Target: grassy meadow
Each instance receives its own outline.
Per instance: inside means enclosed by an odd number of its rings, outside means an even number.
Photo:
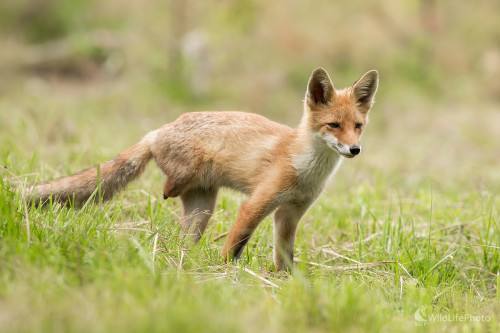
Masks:
[[[336,1],[300,2],[248,0],[238,1],[167,1],[24,0],[0,3],[0,193],[0,332],[165,332],[495,332],[500,330],[500,97],[499,5],[496,1],[468,2],[398,1]],[[20,199],[24,185],[60,177],[108,160],[138,141],[143,135],[186,112],[204,110],[239,110],[254,112],[294,127],[300,119],[307,81],[313,68],[325,67],[337,88],[348,86],[370,69],[380,70],[380,85],[363,140],[363,153],[345,163],[300,223],[295,251],[297,260],[293,274],[275,273],[272,258],[273,228],[270,216],[260,224],[237,264],[224,265],[219,254],[244,196],[226,189],[220,193],[215,213],[201,242],[195,246],[179,241],[179,201],[162,199],[163,174],[151,163],[142,177],[108,203],[76,209],[52,205],[43,209],[29,207]]]

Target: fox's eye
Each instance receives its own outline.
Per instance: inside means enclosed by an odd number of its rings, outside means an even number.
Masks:
[[[361,129],[363,125],[362,123],[356,123],[355,128],[357,129]]]
[[[340,128],[340,124],[336,122],[332,123],[328,123],[328,125],[330,128],[334,128],[336,129]]]

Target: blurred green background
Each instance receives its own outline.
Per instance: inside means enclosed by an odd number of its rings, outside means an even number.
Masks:
[[[499,261],[500,114],[500,0],[303,1],[223,0],[190,1],[62,0],[4,0],[0,2],[0,167],[0,215],[0,332],[119,331],[348,332],[375,331],[498,332],[500,289]],[[224,190],[201,245],[189,247],[178,241],[176,225],[181,211],[177,200],[161,200],[164,177],[156,167],[149,167],[144,176],[106,205],[76,210],[58,207],[28,210],[9,185],[24,181],[28,184],[63,176],[112,158],[148,133],[186,112],[204,110],[243,110],[294,126],[300,121],[307,80],[314,67],[325,67],[337,88],[347,87],[369,69],[380,71],[380,85],[363,140],[363,154],[345,162],[327,190],[300,223],[295,257],[305,260],[291,277],[272,273],[272,218],[264,220],[246,247],[246,256],[235,266],[222,264],[220,253],[224,239],[214,240],[229,229],[244,198]],[[414,313],[424,305],[430,314],[491,315],[491,322],[452,322],[415,326]],[[334,267],[390,260],[400,264],[338,272]],[[244,266],[279,285],[279,290],[243,270]]]
[[[374,183],[376,174],[395,186],[411,188],[430,179],[440,185],[491,189],[500,185],[500,157],[498,146],[500,139],[500,3],[494,0],[466,1],[409,0],[405,1],[263,1],[259,0],[225,1],[18,0],[0,2],[0,139],[3,164],[22,166],[30,159],[44,179],[75,171],[75,164],[82,167],[110,158],[135,142],[148,131],[158,127],[185,112],[201,110],[240,110],[258,113],[294,127],[301,117],[303,96],[310,72],[319,65],[327,69],[337,87],[347,87],[367,70],[376,69],[380,71],[380,87],[363,144],[365,152],[340,171],[347,183],[360,180]]]

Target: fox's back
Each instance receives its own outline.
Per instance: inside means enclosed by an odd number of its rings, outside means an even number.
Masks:
[[[158,130],[152,149],[153,155],[162,169],[167,174],[177,172],[193,173],[205,179],[199,179],[206,183],[214,183],[247,191],[251,191],[251,185],[273,161],[279,155],[284,153],[280,146],[280,142],[294,133],[291,128],[255,114],[234,111],[232,112],[198,112],[184,114],[175,121],[164,126]]]

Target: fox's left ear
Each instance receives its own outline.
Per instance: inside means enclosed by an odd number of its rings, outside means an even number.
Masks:
[[[377,70],[371,70],[366,73],[357,81],[352,85],[353,96],[357,105],[361,111],[368,112],[372,105],[374,101],[374,97],[376,93],[378,86],[379,76]]]
[[[316,68],[312,73],[309,80],[307,88],[306,99],[307,104],[312,108],[323,105],[329,105],[334,100],[335,96],[335,90],[332,82],[327,72],[322,68]]]

